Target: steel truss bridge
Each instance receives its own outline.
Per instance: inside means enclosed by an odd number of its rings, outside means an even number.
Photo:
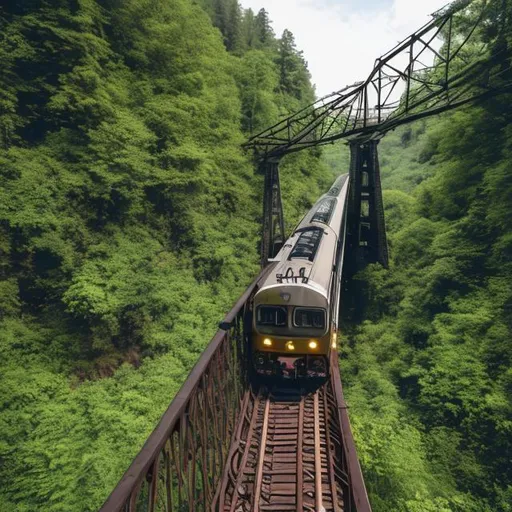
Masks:
[[[370,508],[350,428],[346,406],[343,398],[337,358],[331,360],[331,379],[316,389],[252,388],[248,382],[247,339],[249,326],[244,326],[245,306],[256,286],[257,281],[273,268],[270,264],[248,288],[228,315],[152,434],[101,510],[130,512],[135,511],[207,511],[237,512],[258,510],[280,512],[296,510],[370,512]]]
[[[458,0],[432,15],[431,21],[377,60],[367,79],[323,98],[250,139],[246,146],[255,150],[260,159],[260,169],[264,176],[264,195],[262,249],[262,271],[227,316],[151,435],[103,506],[100,512],[199,512],[302,511],[367,512],[371,510],[356,452],[342,390],[337,357],[332,357],[330,379],[314,387],[303,388],[263,387],[249,383],[247,350],[250,328],[247,305],[259,279],[272,270],[273,264],[267,265],[286,238],[279,180],[279,160],[288,153],[329,143],[345,138],[350,144],[351,154],[346,256],[344,266],[350,274],[370,262],[388,263],[388,257],[377,148],[378,141],[386,132],[402,124],[512,90],[511,54],[502,29],[493,34],[485,32],[491,18],[502,28],[511,23],[512,9],[511,0]]]
[[[379,139],[388,131],[409,122],[444,112],[468,103],[486,99],[510,89],[512,84],[511,71],[511,50],[506,43],[505,28],[509,23],[512,10],[511,0],[458,0],[433,14],[430,21],[376,61],[373,69],[366,80],[349,86],[322,98],[251,138],[244,147],[255,150],[259,158],[260,171],[264,176],[264,204],[261,260],[263,266],[277,252],[286,237],[278,170],[281,158],[290,153],[347,139],[351,149],[351,163],[350,168],[351,188],[348,229],[351,265],[354,271],[370,262],[378,262],[387,267],[388,257],[377,148]],[[498,20],[501,29],[494,34],[487,34],[489,20]]]

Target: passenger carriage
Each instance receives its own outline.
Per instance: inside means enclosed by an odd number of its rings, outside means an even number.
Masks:
[[[348,174],[338,178],[327,194],[321,197],[300,223],[274,259],[275,267],[259,284],[259,289],[253,300],[253,309],[251,348],[254,367],[258,375],[296,377],[327,376],[330,351],[336,348],[338,326],[339,302],[346,220],[346,206],[348,195]]]

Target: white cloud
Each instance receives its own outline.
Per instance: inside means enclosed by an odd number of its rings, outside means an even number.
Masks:
[[[354,2],[339,0],[240,0],[244,8],[251,8],[256,12],[261,8],[266,8],[278,37],[286,27],[293,32],[298,48],[304,51],[304,55],[317,88],[317,95],[321,96],[340,89],[344,86],[366,78],[373,67],[375,59],[385,53],[403,39],[430,20],[429,15],[446,4],[446,0],[383,0],[371,2],[372,7],[367,10],[355,6]]]

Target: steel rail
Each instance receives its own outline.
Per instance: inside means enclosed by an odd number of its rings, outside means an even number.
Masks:
[[[254,430],[256,424],[258,412],[259,407],[261,399],[259,393],[255,400],[253,411],[249,428],[248,439],[245,445],[243,454],[239,469],[244,468],[247,462],[248,457]],[[239,471],[234,489],[238,489],[242,482],[243,472]],[[232,500],[230,506],[229,511],[234,512],[236,505],[236,500]],[[224,510],[225,505],[223,499],[220,503],[220,510]],[[241,421],[240,423],[242,426],[243,424]],[[225,488],[225,485],[222,486]]]
[[[329,414],[328,399],[324,389],[322,394],[323,408],[324,415],[326,419],[326,444],[328,448],[327,453],[327,461],[330,489],[332,496],[337,497],[333,501],[333,506],[334,512],[342,512],[338,502],[338,488],[335,475],[336,463],[333,456],[334,448],[334,444],[331,438],[330,426],[328,423]]]
[[[314,395],[314,441],[315,451],[314,455],[315,459],[315,503],[316,511],[319,512],[323,509],[322,471],[320,429],[320,425],[318,396],[319,392],[317,390]],[[336,495],[332,497],[333,503],[336,499]]]
[[[238,466],[239,474],[234,485],[229,486],[233,492],[220,510],[227,510],[227,503],[230,499],[230,511],[262,512],[267,511],[356,512],[367,512],[371,510],[369,505],[356,507],[355,502],[362,503],[366,494],[363,483],[357,477],[352,480],[355,485],[363,484],[361,489],[352,489],[347,463],[349,459],[344,446],[344,441],[332,379],[336,379],[335,373],[330,380],[313,391],[304,391],[297,395],[282,388],[275,388],[259,406],[256,415],[259,425],[249,433],[245,446],[246,454],[252,453]],[[227,489],[227,485],[223,483],[223,489]]]
[[[258,459],[257,471],[256,472],[253,508],[254,512],[259,512],[260,508],[260,501],[262,489],[262,484],[264,468],[267,437],[269,420],[270,402],[270,397],[267,396],[264,409],[263,417],[263,421]]]
[[[296,502],[298,511],[303,510],[303,488],[304,484],[303,465],[304,433],[304,400],[301,400],[299,407],[299,420],[297,446],[297,473],[296,496]]]

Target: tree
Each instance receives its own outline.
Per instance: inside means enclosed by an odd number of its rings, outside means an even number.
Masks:
[[[255,15],[251,8],[244,10],[242,20],[242,35],[245,46],[249,49],[253,49],[256,48],[255,19]]]
[[[274,99],[274,93],[278,84],[278,76],[276,67],[264,52],[260,50],[250,50],[243,57],[241,63],[238,80],[242,103],[242,128],[249,133],[254,133],[262,130],[266,127],[272,125],[277,117],[278,111]]]
[[[228,15],[228,25],[226,31],[226,47],[228,51],[237,54],[241,54],[245,48],[245,46],[242,34],[242,13],[240,5],[237,0],[230,0]]]
[[[268,15],[267,11],[263,8],[259,10],[259,11],[254,20],[254,27],[255,35],[260,47],[268,47],[272,45],[275,40],[275,34],[271,26],[271,22]]]
[[[280,71],[279,82],[279,87],[282,92],[290,95],[299,100],[309,101],[313,99],[310,82],[310,75],[303,57],[303,52],[297,50],[293,34],[289,30],[285,30],[278,42],[278,52],[277,63]]]
[[[215,14],[213,0],[33,0],[22,2],[7,0],[0,9],[0,269],[0,510],[75,512],[98,509],[140,447],[217,328],[216,324],[259,270],[257,250],[260,226],[261,180],[240,148],[247,132],[274,122],[281,108],[293,109],[297,99],[279,91],[275,48],[244,52],[237,42],[238,3],[228,0],[214,3],[235,57],[226,51],[225,41],[208,16]],[[286,190],[285,209],[292,224],[326,187],[330,174],[312,151],[283,163]]]

